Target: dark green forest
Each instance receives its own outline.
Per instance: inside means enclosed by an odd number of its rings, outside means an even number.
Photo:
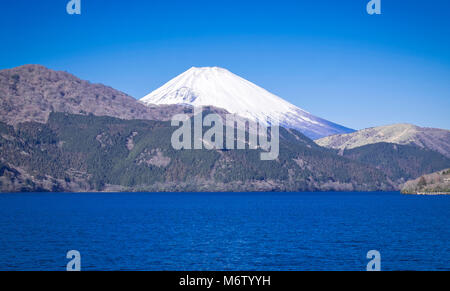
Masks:
[[[450,167],[450,160],[437,153],[422,150],[414,147],[380,144],[347,151],[342,157],[334,151],[320,147],[300,133],[292,130],[280,129],[280,155],[276,161],[260,161],[260,150],[174,150],[171,145],[171,136],[175,129],[168,122],[141,120],[128,120],[90,115],[76,115],[64,113],[52,113],[46,124],[31,122],[19,124],[15,128],[0,122],[0,188],[3,192],[28,191],[185,191],[325,191],[334,190],[361,191],[390,190],[398,188],[398,181],[417,177],[427,172]]]

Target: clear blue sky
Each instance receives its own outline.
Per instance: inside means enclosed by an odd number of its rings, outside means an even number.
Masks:
[[[69,0],[2,0],[0,7],[0,69],[33,63],[72,73],[83,79],[106,84],[138,98],[142,97],[192,66],[222,66],[316,115],[355,129],[401,122],[450,129],[450,0],[409,1],[403,0],[382,0],[382,16],[369,16],[364,8],[369,0],[239,1],[228,0],[186,1],[160,0],[131,1],[82,0],[82,16],[69,16],[64,8]]]

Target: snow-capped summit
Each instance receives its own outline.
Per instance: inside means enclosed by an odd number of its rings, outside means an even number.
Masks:
[[[217,67],[207,67],[199,68],[193,67],[143,98],[139,101],[145,104],[165,105],[170,104],[188,104],[194,106],[213,106],[224,109],[231,113],[255,121],[278,120],[282,126],[298,130],[311,138],[315,139],[331,135],[353,132],[353,130],[347,128],[314,116],[264,89],[236,75],[225,69]]]

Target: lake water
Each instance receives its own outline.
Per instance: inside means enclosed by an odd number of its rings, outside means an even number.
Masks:
[[[0,270],[65,270],[67,262],[66,253],[70,250],[78,250],[81,254],[82,270],[365,270],[368,262],[366,255],[369,250],[378,250],[381,254],[382,270],[450,270],[450,197],[404,196],[398,193],[320,193],[198,194],[194,193],[178,194],[146,194],[124,193],[120,194],[8,194],[0,195]]]

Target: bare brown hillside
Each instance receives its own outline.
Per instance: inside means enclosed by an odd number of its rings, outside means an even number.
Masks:
[[[174,114],[182,112],[187,109],[178,105],[166,106],[146,106],[138,102],[131,96],[107,86],[100,84],[94,84],[80,79],[66,72],[54,71],[39,65],[25,65],[19,67],[0,71],[0,121],[15,125],[24,121],[46,122],[50,112],[63,112],[75,114],[93,114],[99,116],[106,116],[129,119],[169,120]]]

